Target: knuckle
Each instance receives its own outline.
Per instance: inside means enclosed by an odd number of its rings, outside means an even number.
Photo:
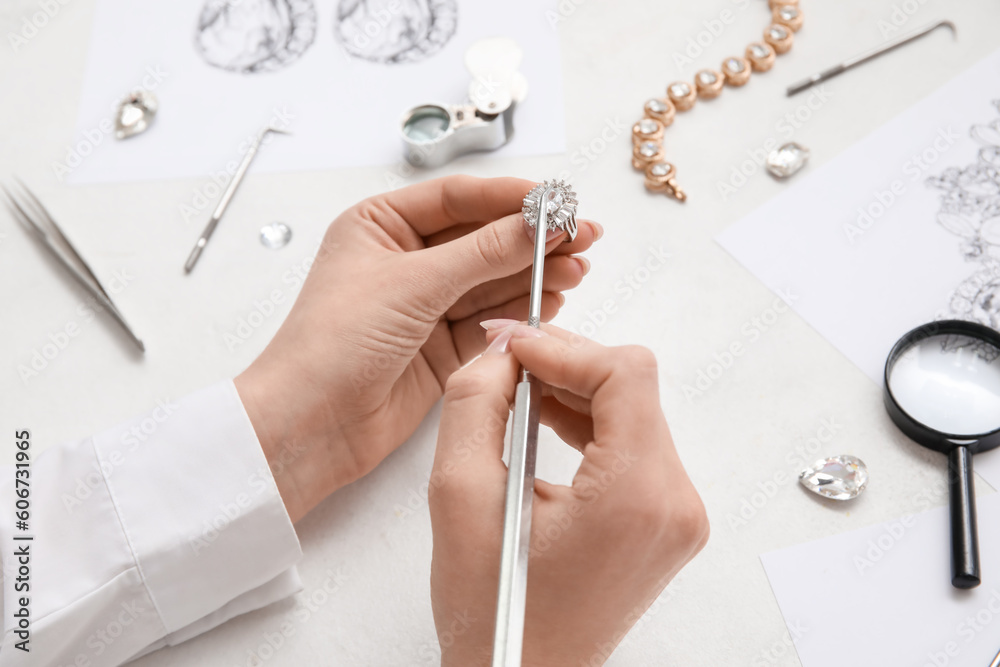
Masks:
[[[448,379],[445,386],[444,399],[445,406],[451,403],[460,402],[475,398],[491,392],[496,383],[495,379],[488,377],[473,367],[468,367],[455,372]]]
[[[653,352],[647,347],[636,345],[628,345],[619,348],[617,354],[619,360],[619,364],[631,373],[648,374],[655,377],[657,373],[657,361]]]
[[[462,174],[447,177],[441,190],[441,207],[445,214],[453,219],[460,217],[458,209],[460,200],[471,188],[475,186],[479,179],[470,175]]]
[[[701,548],[707,541],[710,530],[708,516],[701,498],[693,490],[684,500],[670,509],[668,522],[669,532],[673,540],[688,548]]]
[[[666,546],[665,552],[673,552],[678,548],[686,551],[700,549],[707,541],[710,529],[706,510],[700,497],[693,487],[678,494],[665,492],[661,482],[653,480],[633,479],[628,502],[618,510],[634,532],[654,536],[657,543]]]
[[[630,387],[649,387],[658,385],[659,381],[657,360],[652,351],[646,347],[635,345],[628,345],[613,349],[613,367],[610,375],[615,378],[615,384],[620,385],[623,381]]]
[[[505,266],[510,255],[510,242],[500,230],[497,224],[487,224],[476,235],[476,250],[488,267],[496,269]]]

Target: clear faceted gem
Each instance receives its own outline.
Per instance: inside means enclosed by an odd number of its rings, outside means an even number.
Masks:
[[[779,13],[779,17],[783,20],[789,21],[793,20],[799,16],[799,12],[797,8],[793,6],[786,5],[780,8]]]
[[[647,101],[645,108],[649,111],[655,113],[665,113],[667,110],[667,106],[661,99],[654,98]]]
[[[769,49],[763,45],[758,43],[755,43],[750,47],[752,55],[756,58],[762,59],[767,57],[769,54]]]
[[[671,172],[671,168],[669,164],[661,162],[651,166],[650,171],[651,175],[661,177],[665,177]]]
[[[866,465],[856,457],[848,455],[842,455],[820,460],[800,473],[799,480],[804,487],[819,495],[836,500],[846,500],[856,498],[865,490],[868,480],[868,471]]]
[[[659,128],[659,124],[655,120],[646,118],[639,121],[639,131],[643,134],[649,135],[655,133]]]
[[[656,143],[647,141],[642,143],[639,147],[639,151],[640,155],[650,158],[656,155],[660,151],[659,147]]]
[[[767,160],[767,170],[777,178],[786,178],[792,176],[804,167],[809,157],[809,150],[796,143],[792,142],[783,145],[769,153]]]
[[[774,25],[769,28],[769,36],[776,41],[785,40],[788,36],[788,31],[783,27],[778,25]]]
[[[670,85],[670,91],[671,95],[678,98],[682,98],[688,96],[691,92],[690,86],[686,83],[681,82]]]
[[[717,76],[713,71],[709,70],[702,70],[697,74],[698,80],[701,84],[707,86],[715,84],[717,80]]]
[[[149,91],[140,89],[131,93],[120,102],[115,119],[115,135],[117,139],[124,139],[141,133],[148,129],[154,118],[158,109],[158,103],[155,96]]]
[[[288,244],[292,236],[292,231],[288,225],[282,222],[274,222],[262,227],[260,231],[260,241],[265,247],[273,249],[279,249]]]
[[[563,193],[557,190],[554,190],[550,192],[546,206],[546,217],[548,219],[556,213],[562,205],[564,198]]]
[[[736,58],[730,58],[725,61],[725,67],[729,72],[738,73],[743,71],[745,67],[743,60]]]

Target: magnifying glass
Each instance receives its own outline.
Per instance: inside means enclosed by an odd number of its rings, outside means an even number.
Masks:
[[[1000,447],[1000,333],[982,324],[956,320],[944,320],[923,325],[907,333],[895,344],[886,361],[884,399],[887,411],[894,422],[905,434],[920,445],[948,455],[952,551],[952,584],[957,588],[973,588],[981,583],[973,479],[973,455]]]

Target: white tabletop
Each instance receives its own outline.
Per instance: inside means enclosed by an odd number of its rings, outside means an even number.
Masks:
[[[610,660],[608,665],[798,664],[757,555],[763,552],[882,521],[915,510],[914,496],[945,478],[945,460],[910,443],[897,433],[882,409],[880,389],[793,313],[782,314],[705,393],[689,401],[681,390],[734,341],[746,341],[742,328],[767,311],[775,298],[712,240],[715,234],[789,184],[777,183],[759,170],[725,202],[717,187],[770,138],[787,139],[786,114],[800,114],[792,137],[812,150],[812,167],[825,161],[996,48],[1000,6],[991,0],[837,0],[802,0],[806,26],[772,71],[677,120],[665,142],[691,200],[685,206],[645,192],[630,164],[629,128],[647,99],[702,66],[714,66],[760,36],[768,15],[762,0],[608,2],[561,0],[567,16],[559,23],[567,106],[568,154],[527,159],[468,158],[434,174],[460,172],[544,179],[571,169],[584,216],[602,221],[608,233],[590,254],[594,268],[582,287],[572,294],[557,323],[589,332],[588,321],[600,322],[593,337],[607,344],[641,343],[655,349],[660,361],[663,401],[681,456],[705,500],[714,530],[707,549],[672,584]],[[211,251],[229,256],[228,263],[203,261],[191,278],[180,269],[203,221],[186,222],[179,210],[206,181],[194,180],[68,188],[52,174],[72,140],[95,0],[71,0],[21,50],[0,46],[0,175],[17,174],[34,186],[105,282],[124,274],[128,283],[114,298],[149,347],[145,358],[136,357],[115,325],[104,316],[88,323],[77,309],[85,296],[10,219],[0,215],[0,273],[4,317],[0,337],[7,365],[0,386],[0,434],[30,427],[37,448],[95,432],[154,404],[240,372],[262,349],[291,305],[289,298],[232,351],[224,340],[276,286],[287,298],[297,291],[289,275],[309,257],[329,220],[359,198],[386,188],[385,168],[248,176],[224,223],[246,233],[215,238]],[[434,410],[413,438],[368,477],[328,499],[298,526],[305,554],[300,569],[307,590],[298,598],[231,621],[214,632],[139,660],[144,667],[179,664],[249,664],[257,653],[270,664],[436,665],[438,651],[429,602],[430,529],[424,493],[439,415]],[[792,481],[799,447],[816,456],[853,453],[868,462],[873,479],[863,499],[841,507],[815,501]],[[828,99],[783,96],[785,85],[883,42],[886,27],[906,19],[900,34],[945,17],[958,24],[957,43],[944,30],[827,84]],[[557,483],[570,480],[578,458],[548,433],[544,435],[538,475]],[[673,59],[727,8],[736,17],[682,73]],[[23,381],[17,370],[71,322],[80,328],[41,373]],[[296,234],[290,246],[276,253],[258,244],[254,230],[274,219],[288,222]],[[616,286],[661,247],[671,260],[631,294]],[[0,34],[5,36],[40,6],[33,0],[7,0],[0,9]],[[627,127],[595,160],[572,158],[578,148],[598,141],[609,122]],[[306,602],[331,574],[341,576],[338,591],[320,604]],[[834,434],[812,448],[808,442],[832,421]],[[9,456],[10,442],[3,440],[0,455]]]

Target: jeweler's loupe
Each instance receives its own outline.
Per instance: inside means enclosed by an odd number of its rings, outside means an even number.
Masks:
[[[959,320],[944,320],[923,325],[904,335],[893,348],[886,362],[884,398],[887,411],[894,422],[904,433],[919,444],[948,455],[952,551],[952,584],[957,588],[973,588],[981,583],[973,478],[973,455],[1000,447],[1000,333],[984,325]]]
[[[405,157],[413,165],[423,167],[438,167],[461,155],[472,152],[496,150],[509,142],[514,132],[514,113],[517,106],[527,96],[527,81],[517,70],[522,58],[521,48],[510,39],[497,37],[476,41],[465,53],[464,62],[472,77],[468,91],[468,100],[460,104],[425,104],[411,108],[403,114],[400,125]]]

